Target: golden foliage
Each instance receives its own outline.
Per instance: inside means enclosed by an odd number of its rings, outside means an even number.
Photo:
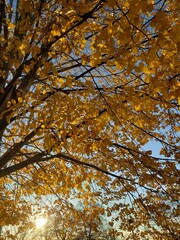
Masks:
[[[72,196],[86,200],[96,191],[92,190],[93,183],[98,186],[97,199],[103,198],[109,209],[108,201],[113,200],[119,212],[119,227],[130,234],[129,239],[140,239],[151,236],[155,239],[178,239],[178,209],[177,205],[179,196],[178,188],[179,172],[179,109],[180,103],[179,64],[180,28],[178,16],[179,2],[175,0],[168,1],[140,0],[92,0],[67,1],[63,0],[41,1],[35,0],[31,1],[19,0],[10,1],[2,0],[0,4],[0,147],[1,154],[0,163],[1,204],[0,225],[20,223],[28,212],[32,202],[27,200],[33,196],[52,195],[62,194],[68,198]],[[125,199],[129,202],[122,205]]]

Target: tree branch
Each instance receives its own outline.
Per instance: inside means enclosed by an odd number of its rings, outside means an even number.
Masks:
[[[34,137],[37,132],[41,127],[41,125],[37,127],[36,130],[34,130],[28,134],[25,138],[18,143],[16,144],[8,150],[7,151],[0,159],[0,169],[6,165],[15,155],[32,137]]]

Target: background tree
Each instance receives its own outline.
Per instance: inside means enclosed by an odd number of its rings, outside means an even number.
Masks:
[[[92,184],[103,191],[97,191],[94,201],[99,198],[112,199],[117,203],[109,209],[109,214],[113,211],[119,211],[119,228],[131,232],[133,238],[138,239],[152,234],[154,239],[178,239],[178,200],[179,196],[178,187],[179,175],[178,162],[180,158],[178,145],[179,141],[178,131],[179,127],[179,62],[178,53],[180,44],[178,15],[179,1],[173,0],[146,1],[136,0],[82,0],[76,1],[55,0],[49,1],[1,0],[0,21],[0,145],[1,156],[0,161],[1,206],[0,225],[14,224],[28,217],[26,213],[33,203],[32,198],[38,201],[38,196],[51,194],[84,199],[84,204],[92,194]],[[153,150],[149,142],[158,150]]]
[[[107,224],[108,223],[107,218],[105,222],[103,217],[104,211],[103,207],[97,206],[82,207],[79,203],[78,207],[68,203],[62,203],[60,199],[55,201],[52,206],[48,205],[44,210],[43,214],[38,214],[38,211],[34,212],[34,217],[31,215],[29,215],[29,222],[22,222],[13,229],[9,228],[3,229],[2,239],[31,240],[45,239],[50,240],[94,240],[116,240],[115,235],[118,235],[117,231],[114,228],[114,232],[112,235],[112,229],[110,230]],[[42,217],[47,220],[44,225],[37,225],[38,220],[42,219]]]

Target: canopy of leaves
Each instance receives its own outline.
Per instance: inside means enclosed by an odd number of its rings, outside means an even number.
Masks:
[[[103,210],[100,206],[82,207],[76,208],[71,204],[67,202],[62,203],[61,200],[57,200],[53,205],[53,207],[49,206],[46,209],[43,214],[37,215],[33,218],[31,217],[28,222],[22,223],[15,227],[11,227],[7,231],[8,227],[4,227],[3,232],[3,237],[8,240],[11,232],[15,240],[38,240],[42,239],[51,240],[115,240],[117,233],[113,232],[111,228],[107,225],[107,219],[101,217]],[[44,225],[38,227],[34,224],[38,220],[46,219]]]
[[[180,94],[179,67],[180,33],[179,14],[180,4],[178,0],[38,0],[0,0],[0,162],[0,225],[14,225],[26,220],[32,206],[41,196],[48,195],[66,198],[79,198],[86,205],[90,202],[101,201],[107,205],[107,213],[118,212],[119,229],[129,232],[129,239],[144,239],[152,235],[154,239],[179,239],[178,210],[179,152],[179,118]],[[113,201],[112,205],[107,203]]]

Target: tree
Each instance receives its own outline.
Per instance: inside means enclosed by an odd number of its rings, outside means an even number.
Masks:
[[[16,226],[16,229],[10,231],[11,235],[9,234],[8,229],[4,230],[2,236],[4,237],[3,239],[30,240],[46,239],[49,240],[103,240],[110,240],[117,239],[111,237],[113,230],[109,231],[108,226],[105,224],[107,223],[102,216],[104,209],[99,206],[95,206],[80,208],[68,203],[63,203],[59,198],[53,206],[48,206],[44,212],[41,216],[35,213],[34,218],[30,216],[29,222],[21,222],[21,224]],[[42,219],[43,216],[47,220],[43,226],[37,226],[33,223],[35,219]],[[116,232],[117,233],[114,229],[114,237]]]
[[[102,197],[116,201],[112,208],[119,213],[120,228],[131,233],[133,239],[153,235],[153,239],[178,239],[178,182],[179,178],[178,159],[180,159],[178,143],[179,117],[179,75],[178,52],[180,48],[178,11],[180,2],[173,0],[146,1],[136,0],[81,0],[77,1],[53,0],[30,0],[0,0],[0,7],[0,118],[0,142],[1,156],[0,160],[1,206],[1,225],[13,224],[26,218],[26,214],[33,204],[30,199],[43,195],[62,195],[68,198],[74,196],[83,198],[85,203],[93,194],[91,185],[95,185],[103,191],[97,191],[95,199]],[[156,155],[150,142],[156,147],[160,154]],[[123,205],[123,198],[128,201]]]

